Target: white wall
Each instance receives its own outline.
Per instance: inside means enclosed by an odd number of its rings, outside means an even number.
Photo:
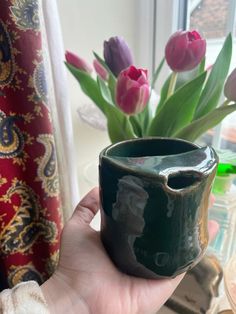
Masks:
[[[93,58],[92,51],[94,50],[102,56],[103,48],[103,41],[115,35],[123,36],[126,40],[133,52],[135,57],[139,41],[137,14],[137,0],[101,0],[97,1],[93,0],[58,0],[58,6],[61,22],[64,44],[65,48],[78,54],[92,64]],[[88,163],[93,161],[97,161],[99,152],[110,143],[106,132],[94,129],[79,120],[78,115],[76,111],[78,107],[90,102],[80,90],[79,86],[75,79],[68,73],[70,95],[71,97],[71,106],[75,136],[76,158],[78,162],[77,167],[81,196],[91,188],[94,184],[91,182],[87,182],[84,178],[83,172]],[[94,181],[94,176],[90,178]]]

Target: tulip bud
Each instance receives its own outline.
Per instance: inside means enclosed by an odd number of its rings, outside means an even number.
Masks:
[[[93,65],[96,72],[99,76],[102,79],[106,81],[106,79],[107,81],[109,76],[107,71],[100,62],[96,59],[93,61]]]
[[[129,115],[133,115],[139,113],[144,109],[148,102],[150,93],[150,89],[147,77],[147,70],[139,69],[133,66],[128,67],[130,68],[124,70],[119,74],[117,82],[116,91],[116,102],[119,108],[125,113]]]
[[[235,68],[228,77],[224,87],[224,93],[226,97],[228,100],[236,102],[236,68]]]
[[[104,58],[106,63],[115,76],[118,76],[121,71],[127,68],[131,65],[133,64],[133,58],[130,50],[127,44],[123,38],[117,36],[115,37],[111,37],[108,41],[104,41]]]
[[[165,50],[165,54],[166,60],[170,68],[175,72],[179,72],[188,71],[194,69],[201,61],[205,55],[206,51],[206,43],[205,39],[202,39],[200,35],[197,31],[177,31],[172,35],[167,43]]]
[[[84,71],[90,74],[93,70],[91,66],[85,60],[81,58],[77,55],[71,52],[67,51],[66,52],[65,57],[67,62],[71,65],[72,65],[78,69],[82,71]]]

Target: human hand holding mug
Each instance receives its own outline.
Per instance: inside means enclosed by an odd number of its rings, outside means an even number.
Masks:
[[[73,215],[64,228],[61,239],[61,248],[58,268],[52,277],[42,285],[42,290],[49,306],[50,313],[54,314],[67,313],[73,314],[74,313],[86,314],[90,313],[103,314],[151,314],[156,312],[165,302],[171,295],[181,280],[183,275],[178,276],[173,279],[150,280],[133,277],[120,272],[114,265],[107,254],[102,244],[100,237],[100,233],[91,228],[89,224],[100,207],[99,194],[99,189],[94,187],[81,201],[78,205]],[[214,237],[218,229],[217,223],[210,221],[208,225],[209,234],[211,239]]]

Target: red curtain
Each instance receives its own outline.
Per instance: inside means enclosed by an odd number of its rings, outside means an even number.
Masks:
[[[41,25],[39,15],[39,0],[0,0],[0,289],[11,287],[21,281],[34,280],[41,283],[49,277],[54,270],[57,262],[59,245],[59,238],[62,226],[60,208],[58,171],[49,100],[49,90],[44,59],[44,49],[42,41]]]

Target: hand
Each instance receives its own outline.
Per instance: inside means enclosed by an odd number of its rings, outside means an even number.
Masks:
[[[100,233],[92,229],[89,225],[99,208],[99,195],[98,188],[93,188],[81,201],[76,208],[72,217],[65,226],[61,240],[61,250],[58,268],[52,277],[42,285],[42,289],[48,304],[51,313],[107,314],[144,314],[155,313],[165,302],[171,295],[183,277],[185,275],[181,275],[173,279],[149,280],[129,276],[120,272],[114,265],[109,258],[100,240]],[[218,225],[214,222],[209,222],[209,230],[211,238],[217,233]]]

